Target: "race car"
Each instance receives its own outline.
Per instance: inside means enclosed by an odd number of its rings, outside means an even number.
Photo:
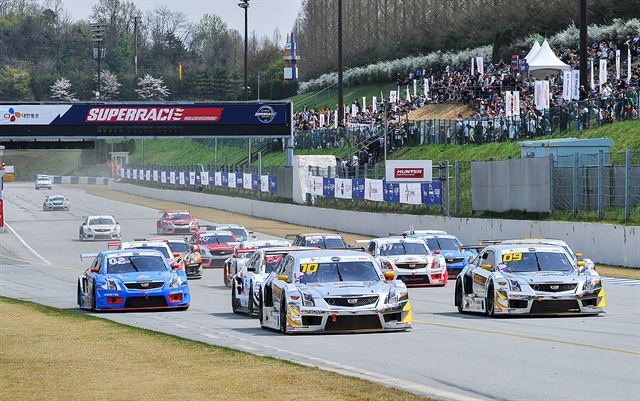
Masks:
[[[195,245],[191,245],[190,252],[187,253],[184,258],[184,264],[186,272],[188,278],[201,279],[203,275],[202,259],[199,247]]]
[[[577,263],[583,255],[582,253],[575,253],[571,248],[565,241],[556,239],[536,238],[524,238],[518,239],[504,240],[499,243],[506,244],[543,244],[554,245],[563,248],[574,262]],[[583,258],[582,261],[584,261],[586,266],[585,267],[591,270],[595,270],[595,263],[591,259],[587,258]]]
[[[82,259],[90,257],[94,258],[89,268],[78,278],[77,287],[77,303],[80,308],[95,311],[116,311],[154,309],[176,309],[187,310],[190,304],[190,293],[185,272],[177,269],[177,265],[170,265],[159,251],[152,250],[112,250],[94,254],[81,254]]]
[[[286,254],[297,251],[310,250],[315,248],[283,246],[279,247],[268,247],[255,250],[238,271],[234,274],[230,280],[230,286],[232,287],[231,298],[232,309],[234,313],[246,313],[250,316],[257,312],[259,301],[259,296],[261,284],[267,276],[275,270],[279,262]]]
[[[43,204],[43,211],[62,210],[66,210],[66,211],[70,210],[70,202],[65,196],[61,195],[49,195],[45,197]]]
[[[207,226],[207,231],[228,231],[232,232],[235,237],[237,241],[241,242],[257,238],[252,231],[248,231],[243,225],[233,224],[218,224],[216,225],[211,225]]]
[[[286,240],[253,240],[249,241],[243,241],[235,248],[233,253],[225,262],[223,274],[224,285],[231,288],[231,277],[239,271],[243,267],[246,260],[257,250],[261,248],[272,247],[286,247],[292,244]]]
[[[141,239],[135,239],[135,240],[126,242],[116,241],[108,242],[108,248],[111,249],[125,250],[130,249],[146,249],[155,250],[161,253],[167,260],[169,264],[177,264],[177,268],[180,270],[184,270],[184,261],[180,253],[173,253],[169,245],[168,241],[163,240]]]
[[[47,189],[51,190],[52,189],[53,181],[50,176],[42,175],[38,175],[35,182],[35,188],[36,190],[43,189]]]
[[[541,315],[548,314],[598,314],[603,312],[606,305],[604,288],[597,272],[587,269],[584,260],[574,263],[563,248],[555,245],[543,244],[497,244],[483,248],[474,261],[466,266],[456,280],[455,297],[454,303],[459,312],[482,312],[488,316],[519,314]]]
[[[448,282],[448,276],[445,259],[437,249],[433,254],[423,240],[415,238],[395,237],[387,237],[367,240],[366,251],[380,261],[383,271],[394,271],[398,279],[403,281],[408,286],[445,286]],[[356,241],[360,244],[364,241]]]
[[[198,246],[201,255],[202,265],[203,268],[221,268],[225,266],[225,261],[233,254],[234,250],[238,243],[233,233],[229,231],[202,231],[193,234],[187,243]]]
[[[410,230],[403,233],[407,238],[416,238],[424,240],[431,251],[439,251],[441,255],[445,258],[448,276],[452,279],[456,278],[460,271],[477,255],[477,251],[473,249],[463,249],[462,243],[455,235],[449,234],[443,231],[431,230]]]
[[[199,223],[197,219],[192,216],[190,211],[186,210],[166,210],[156,224],[157,228],[157,233],[161,235],[166,234],[187,234],[197,232],[199,229]]]
[[[345,249],[349,246],[339,233],[307,233],[305,234],[290,234],[285,237],[288,239],[293,239],[292,245],[297,246],[312,247],[326,249]]]
[[[113,216],[107,215],[100,216],[85,216],[79,229],[79,240],[97,240],[101,239],[106,240],[119,240],[121,237],[121,231],[119,223],[116,222]]]
[[[315,249],[287,254],[279,263],[276,272],[271,272],[264,281],[260,289],[258,316],[262,328],[279,330],[286,334],[295,333],[347,332],[407,330],[411,328],[412,314],[407,288],[402,281],[394,280],[394,272],[383,273],[373,257],[365,253],[352,250],[321,250]]]

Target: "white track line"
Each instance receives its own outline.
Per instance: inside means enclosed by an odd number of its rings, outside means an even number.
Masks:
[[[38,258],[44,263],[49,266],[52,266],[52,263],[50,262],[33,249],[7,222],[5,222],[5,226],[11,231],[22,244]]]

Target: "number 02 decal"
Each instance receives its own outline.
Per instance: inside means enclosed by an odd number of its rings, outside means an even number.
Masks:
[[[318,268],[318,264],[316,263],[310,263],[308,264],[302,264],[300,265],[302,274],[303,273],[313,273],[317,272]]]
[[[518,261],[522,260],[522,253],[518,252],[516,253],[504,254],[503,257],[503,262],[507,262]]]

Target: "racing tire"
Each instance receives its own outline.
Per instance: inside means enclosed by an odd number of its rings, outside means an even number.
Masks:
[[[92,293],[92,297],[91,310],[92,312],[96,312],[97,311],[96,304],[97,300],[95,299],[97,298],[95,286],[95,281],[93,286]]]
[[[254,307],[253,294],[253,290],[250,290],[250,292],[248,302],[248,309],[247,314],[248,312],[249,317],[252,317],[254,315],[255,311]],[[253,289],[253,284],[254,283],[250,282],[250,288]]]
[[[224,284],[226,287],[230,287],[231,286],[230,277],[228,273],[228,267],[225,263],[225,265],[223,269],[223,278]]]
[[[495,306],[494,308],[495,298],[495,292],[493,286],[493,284],[490,284],[485,300],[485,314],[489,317],[494,317],[494,312]]]
[[[236,314],[240,314],[240,312],[237,306],[238,301],[237,303],[236,290],[235,285],[232,285],[231,301],[231,305],[233,313]]]
[[[287,312],[287,306],[285,302],[285,298],[283,297],[280,303],[280,316],[279,320],[280,330],[283,334],[288,334],[286,326],[287,326],[286,322]]]
[[[84,240],[84,237],[82,232],[80,229],[79,234],[79,240],[82,241]]]
[[[82,303],[81,288],[80,283],[78,280],[77,287],[77,303],[79,308],[82,308]]]
[[[455,304],[459,313],[465,313],[463,306],[463,291],[461,282],[458,280],[456,281],[455,296]]]
[[[266,328],[263,323],[264,319],[264,307],[262,299],[262,293],[261,291],[258,295],[259,300],[258,303],[258,317],[260,324],[261,328],[267,329]]]
[[[160,235],[162,234],[162,232],[160,228],[158,226],[157,229],[157,234]]]

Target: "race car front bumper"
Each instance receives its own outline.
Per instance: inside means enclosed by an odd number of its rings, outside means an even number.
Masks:
[[[448,282],[448,278],[447,269],[431,269],[427,268],[423,269],[407,269],[397,268],[395,271],[397,276],[396,277],[404,282],[407,287],[426,286],[445,286]]]
[[[315,307],[300,307],[293,305],[288,305],[286,317],[287,332],[296,333],[329,333],[352,332],[395,331],[411,330],[412,314],[410,303],[407,299],[397,304],[383,306],[379,308],[374,307],[360,308],[353,310],[353,308],[336,308],[326,309]]]
[[[108,290],[98,289],[96,292],[96,310],[102,311],[133,310],[168,309],[180,309],[189,307],[190,303],[190,292],[188,287],[180,287],[171,289],[159,288],[159,289],[143,291],[127,290]]]
[[[67,205],[47,205],[43,207],[43,210],[49,211],[56,210],[69,210],[69,206]]]
[[[534,294],[509,292],[504,290],[497,290],[494,299],[494,314],[499,315],[519,315],[526,314],[530,315],[579,314],[596,314],[603,313],[606,304],[604,288],[600,287],[595,290],[578,293],[562,294],[545,293],[537,292]]]
[[[161,230],[163,234],[168,234],[166,235],[175,234],[190,234],[194,233],[198,231],[198,226],[182,225],[167,226],[169,225],[166,226],[161,226]]]
[[[87,240],[120,240],[121,238],[121,234],[119,233],[103,232],[90,232],[84,234],[84,239]]]
[[[221,255],[209,255],[205,256],[203,255],[201,259],[203,268],[223,268],[227,259],[232,255],[233,251],[229,251],[227,254]]]

